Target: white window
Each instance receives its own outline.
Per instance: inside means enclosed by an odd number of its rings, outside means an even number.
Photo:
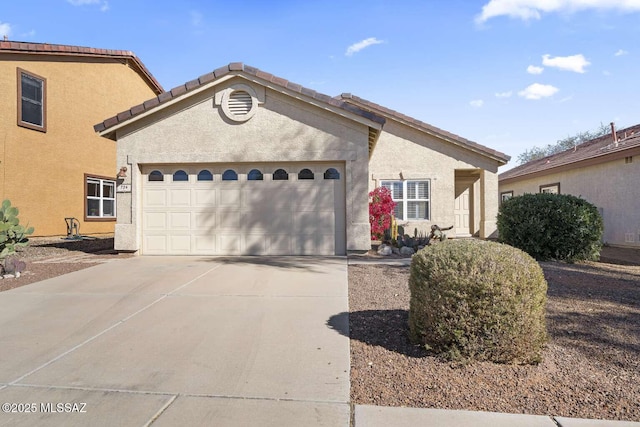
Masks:
[[[404,220],[430,220],[430,181],[426,180],[417,181],[407,180],[401,181],[382,181],[381,186],[387,188],[391,191],[393,199],[396,203],[394,214],[397,219]]]
[[[115,181],[106,179],[87,177],[86,180],[86,218],[115,218],[116,214],[115,209]]]

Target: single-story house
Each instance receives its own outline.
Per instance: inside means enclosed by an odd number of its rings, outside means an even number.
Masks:
[[[35,227],[34,236],[58,236],[67,234],[67,218],[76,218],[73,231],[85,235],[110,234],[114,232],[116,216],[115,195],[116,173],[116,143],[97,136],[93,129],[95,123],[132,105],[162,93],[163,89],[143,64],[132,52],[84,47],[41,43],[30,43],[5,40],[0,42],[0,190],[2,199],[9,199],[20,211],[20,222]]]
[[[305,254],[342,255],[350,251],[363,251],[371,248],[368,214],[368,192],[378,185],[391,188],[399,207],[395,210],[400,222],[427,232],[431,224],[457,225],[456,234],[488,237],[495,233],[498,204],[497,168],[509,161],[506,155],[347,93],[333,98],[241,63],[231,63],[97,124],[94,130],[104,137],[117,141],[117,165],[127,168],[128,175],[118,182],[115,249],[150,254]]]
[[[616,131],[612,123],[612,133],[588,141],[562,152],[526,163],[500,174],[499,179],[499,188],[501,200],[527,193],[555,193],[568,194],[580,197],[590,202],[599,208],[604,220],[604,243],[617,246],[640,247],[640,124]]]

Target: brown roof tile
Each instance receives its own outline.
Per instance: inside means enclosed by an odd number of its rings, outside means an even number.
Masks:
[[[314,99],[342,109],[358,115],[379,124],[384,124],[384,118],[373,113],[349,104],[348,103],[317,92],[260,70],[254,67],[247,66],[240,63],[231,63],[224,67],[220,67],[212,72],[201,76],[198,80],[194,80],[163,93],[152,99],[146,101],[142,104],[133,107],[126,111],[131,114],[126,119],[118,120],[126,116],[119,115],[106,120],[102,123],[94,126],[95,132],[101,132],[117,124],[127,120],[141,113],[155,108],[161,104],[184,95],[197,88],[232,72],[239,72],[246,73],[280,86],[286,89],[301,93]]]
[[[416,127],[421,130],[439,135],[468,148],[481,153],[492,156],[505,163],[509,162],[510,156],[503,153],[457,135],[431,125],[411,117],[356,96],[349,93],[344,93],[336,97],[336,99],[342,99],[353,104],[370,110],[376,113],[382,114],[392,119],[409,124]]]
[[[133,68],[141,74],[145,78],[156,93],[163,93],[163,88],[138,57],[132,51],[104,49],[76,46],[41,43],[32,43],[9,41],[2,41],[0,44],[0,53],[14,53],[38,55],[57,55],[87,57],[95,56],[100,57],[122,58],[131,61]]]
[[[640,147],[640,124],[616,131],[619,140],[615,143],[611,134],[606,135],[587,141],[572,148],[543,158],[530,161],[509,170],[499,175],[499,181],[510,180],[515,180],[522,177],[524,179],[528,175],[547,172],[552,174],[554,168],[574,164],[578,167],[584,161],[601,158],[603,159],[607,156],[631,149],[632,148]]]

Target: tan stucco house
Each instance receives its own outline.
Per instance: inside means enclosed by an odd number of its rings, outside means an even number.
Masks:
[[[101,136],[117,141],[117,167],[127,167],[127,176],[118,181],[117,200],[116,249],[151,254],[305,254],[342,255],[349,252],[371,249],[368,215],[368,192],[377,186],[388,186],[399,204],[396,213],[401,223],[427,231],[431,224],[456,225],[456,234],[488,237],[494,233],[498,202],[497,168],[510,159],[503,154],[349,94],[330,97],[241,63],[232,63],[107,119],[94,127]]]
[[[571,149],[546,157],[529,162],[502,173],[499,177],[499,188],[501,200],[527,193],[557,193],[574,195],[583,198],[598,207],[604,219],[604,243],[614,246],[640,247],[640,124],[616,131],[612,123],[612,133],[580,144]]]
[[[21,222],[35,227],[34,236],[58,236],[67,234],[66,217],[75,218],[79,221],[79,233],[85,235],[113,233],[115,224],[116,144],[95,134],[92,126],[98,121],[162,92],[162,88],[136,56],[132,52],[62,45],[0,41],[0,190],[2,199],[10,199],[13,205],[19,207]]]

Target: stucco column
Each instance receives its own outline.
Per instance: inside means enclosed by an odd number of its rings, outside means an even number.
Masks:
[[[141,174],[138,164],[133,160],[127,157],[123,156],[118,158],[119,164],[126,165],[128,169],[127,176],[122,183],[129,185],[129,190],[125,192],[121,192],[116,194],[117,212],[117,221],[115,226],[114,245],[114,249],[118,251],[136,251],[139,249],[138,234],[136,228],[136,214],[136,204],[133,195],[138,193],[140,188]]]
[[[480,204],[481,208],[480,229],[480,238],[497,238],[497,225],[498,203],[499,194],[498,181],[498,175],[494,173],[485,170],[481,170],[480,185]]]
[[[347,206],[347,251],[365,251],[371,249],[371,240],[368,207],[369,200],[368,195],[368,162],[362,158],[365,157],[361,153],[358,159],[346,162],[346,171],[347,178],[346,182]]]

